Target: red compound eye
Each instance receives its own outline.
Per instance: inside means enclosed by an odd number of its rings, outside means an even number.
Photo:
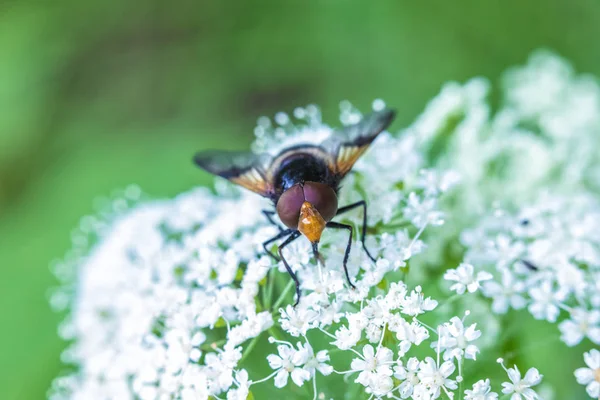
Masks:
[[[301,207],[305,200],[302,187],[298,184],[296,184],[284,192],[280,197],[276,205],[276,209],[280,219],[288,228],[297,229]]]

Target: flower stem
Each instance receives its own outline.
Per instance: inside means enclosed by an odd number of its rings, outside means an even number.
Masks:
[[[464,357],[461,357],[458,364],[459,374],[459,375],[461,378],[459,382],[459,399],[463,399],[463,383],[464,379],[463,375],[462,370],[463,365]]]
[[[257,381],[251,383],[250,385],[253,385],[261,383],[269,380],[276,375],[279,371],[279,368],[272,373],[266,377]]]
[[[273,293],[273,291],[275,284],[275,279],[272,273],[271,274],[272,268],[267,275],[268,278],[271,277],[268,280],[268,288],[266,291],[266,298],[263,302],[264,305],[267,310],[271,309],[271,305]]]
[[[287,294],[290,292],[294,285],[294,281],[290,280],[289,282],[282,292],[279,297],[275,302],[275,303],[272,308],[272,310],[277,310],[278,308],[284,300]]]
[[[261,333],[252,339],[248,346],[245,350],[239,362],[240,363],[244,361],[252,351],[253,349],[256,345],[262,333],[261,331]]]

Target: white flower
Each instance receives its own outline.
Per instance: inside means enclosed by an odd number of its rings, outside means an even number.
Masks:
[[[305,345],[299,344],[299,349],[306,352],[306,360],[305,364],[303,368],[309,372],[313,376],[315,375],[315,371],[318,370],[322,374],[326,376],[333,372],[333,367],[327,363],[330,359],[327,350],[321,350],[315,355],[311,345],[307,342]]]
[[[438,398],[442,388],[453,390],[458,387],[456,381],[449,378],[454,372],[456,367],[452,361],[446,361],[441,365],[439,367],[431,357],[427,357],[420,365],[420,369],[418,375],[422,385],[428,388],[432,393],[432,398]]]
[[[430,311],[436,308],[438,303],[437,301],[433,300],[429,297],[425,298],[421,291],[421,287],[417,286],[411,293],[409,296],[405,297],[401,303],[401,312],[410,316],[416,316],[422,314],[427,311]]]
[[[352,360],[351,367],[352,371],[361,372],[354,382],[360,383],[365,386],[369,386],[374,378],[384,376],[388,377],[392,375],[392,367],[391,369],[393,354],[390,349],[383,347],[378,348],[376,353],[372,345],[365,345],[363,348],[363,354],[362,358],[356,358]]]
[[[420,369],[420,361],[415,357],[411,357],[408,361],[405,369],[402,365],[394,366],[394,377],[398,379],[403,381],[399,387],[399,393],[403,399],[409,398],[413,393],[416,386],[417,388],[420,384],[420,380],[418,376],[418,373]]]
[[[228,342],[230,344],[236,346],[251,338],[255,337],[269,328],[273,325],[273,319],[271,313],[265,311],[257,314],[253,310],[248,315],[247,319],[243,320],[241,324],[235,327],[231,328],[227,334]]]
[[[381,245],[384,248],[383,253],[384,259],[391,260],[393,261],[394,270],[406,266],[406,261],[412,257],[423,252],[426,246],[425,243],[416,236],[411,239],[406,229],[396,232],[395,237],[391,235],[387,236],[388,240],[386,241],[385,232],[382,236]]]
[[[584,360],[588,368],[580,368],[575,371],[575,376],[579,384],[586,385],[586,390],[589,396],[595,399],[600,397],[600,351],[593,349],[584,354]]]
[[[512,393],[511,400],[534,400],[539,398],[538,394],[530,387],[538,385],[541,381],[543,377],[536,368],[530,368],[523,379],[517,366],[512,367],[514,368],[508,368],[506,371],[511,382],[506,382],[502,383],[503,388],[501,392],[508,395]]]
[[[482,286],[482,291],[485,296],[493,298],[492,309],[495,313],[502,314],[506,313],[510,307],[517,310],[524,308],[526,306],[527,302],[522,294],[525,290],[525,283],[516,279],[513,273],[508,269],[503,269],[501,273],[502,277],[501,284],[493,280],[484,282]]]
[[[400,316],[396,314],[391,317],[388,323],[388,329],[391,331],[396,333],[396,338],[400,341],[399,346],[399,353],[401,357],[409,351],[413,344],[417,346],[430,337],[427,329],[418,322],[416,321],[409,323]]]
[[[249,392],[249,388],[252,383],[248,378],[248,374],[246,370],[241,370],[236,372],[234,380],[237,385],[237,389],[232,389],[227,392],[227,400],[246,400],[248,396]]]
[[[366,327],[365,331],[365,335],[367,339],[370,343],[378,343],[383,333],[383,331],[382,327],[376,324],[372,323],[371,323]]]
[[[291,375],[292,381],[298,386],[302,386],[305,382],[311,378],[310,372],[300,367],[307,362],[308,355],[305,349],[296,350],[292,347],[287,345],[277,345],[278,355],[271,354],[266,358],[271,368],[279,371],[275,376],[275,386],[278,388],[283,388],[287,383],[289,376]]]
[[[306,334],[307,330],[311,329],[313,320],[314,322],[318,315],[315,311],[306,308],[305,303],[301,303],[295,308],[291,305],[287,305],[284,311],[283,307],[279,310],[281,314],[280,322],[282,329],[286,330],[291,335],[295,337]]]
[[[496,266],[498,270],[503,270],[511,265],[522,256],[526,248],[522,241],[518,240],[512,240],[511,237],[505,234],[498,234],[493,242],[493,255],[496,260]]]
[[[181,380],[181,400],[207,400],[209,396],[206,376],[203,373],[201,369],[198,365],[188,365],[182,373],[180,378]],[[171,386],[170,388],[165,388],[165,393],[170,393],[173,389]]]
[[[342,350],[347,350],[351,348],[356,345],[361,338],[362,330],[356,328],[351,325],[349,327],[343,326],[338,329],[335,333],[336,340],[332,342],[332,344]]]
[[[363,307],[362,312],[365,317],[369,319],[369,324],[381,326],[390,319],[390,308],[391,304],[387,300],[386,298],[379,297],[367,300],[367,305]]]
[[[462,263],[455,269],[448,269],[444,275],[444,279],[450,281],[456,281],[456,283],[451,286],[450,289],[455,291],[459,294],[464,294],[467,289],[469,293],[473,293],[478,290],[480,286],[480,282],[492,279],[493,277],[489,272],[481,271],[475,275],[473,266],[470,264]]]
[[[554,289],[551,281],[545,280],[538,285],[529,289],[529,293],[533,301],[527,308],[536,319],[544,319],[550,322],[555,322],[559,314],[559,309],[558,305],[562,303],[568,294],[562,289]]]
[[[368,384],[365,391],[368,393],[371,393],[378,397],[384,396],[390,392],[393,388],[393,381],[391,377],[384,373],[378,372],[370,375]]]
[[[494,400],[498,399],[498,394],[491,391],[490,382],[489,378],[484,380],[481,380],[475,383],[472,390],[465,390],[465,400]]]
[[[347,313],[346,318],[348,321],[348,326],[341,326],[335,333],[336,340],[331,344],[343,350],[347,350],[354,346],[361,339],[362,331],[368,326],[368,319],[361,311],[356,313]]]
[[[407,202],[408,203],[404,212],[405,217],[411,221],[416,227],[421,228],[425,227],[427,225],[442,225],[444,221],[443,218],[443,213],[437,209],[437,203],[436,198],[428,198],[420,199],[415,192],[410,192]]]
[[[426,196],[435,196],[448,190],[457,184],[460,180],[460,175],[454,171],[445,172],[441,177],[437,171],[429,170],[422,170],[420,174],[419,181],[417,185],[424,190]]]
[[[481,337],[481,331],[476,329],[476,324],[472,324],[466,329],[464,328],[463,321],[457,317],[452,317],[449,324],[444,325],[440,332],[440,347],[445,350],[444,359],[448,360],[454,357],[458,359],[465,358],[475,360],[479,350],[476,345],[469,343]],[[430,344],[433,348],[437,347],[437,343]]]
[[[202,354],[198,347],[205,341],[206,337],[203,332],[197,332],[192,335],[188,332],[177,329],[171,329],[165,334],[164,338],[167,348],[167,356],[171,365],[173,370],[179,369],[186,365],[190,360],[195,362],[199,360]]]
[[[562,334],[561,339],[569,346],[574,346],[580,343],[586,335],[589,339],[596,344],[600,344],[600,310],[593,310],[589,311],[582,308],[575,308],[570,311],[571,319],[563,321],[559,324],[559,328]]]
[[[233,383],[233,374],[238,362],[242,358],[241,347],[232,348],[226,344],[221,352],[217,353],[208,353],[205,358],[205,362],[206,366],[205,371],[209,379],[209,384],[211,387],[213,392],[218,393],[228,390]]]
[[[317,268],[310,271],[303,271],[305,272],[301,277],[301,288],[310,291],[305,302],[301,303],[302,306],[311,305],[313,309],[317,309],[319,305],[325,305],[329,304],[329,294],[339,292],[344,289],[345,281],[341,271],[336,271],[332,270],[326,271],[321,271]]]

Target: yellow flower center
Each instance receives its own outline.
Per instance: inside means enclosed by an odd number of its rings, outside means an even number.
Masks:
[[[594,377],[595,381],[600,383],[600,368],[599,368],[594,371]]]

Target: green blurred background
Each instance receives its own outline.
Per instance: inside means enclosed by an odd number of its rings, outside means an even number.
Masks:
[[[210,178],[193,167],[189,159],[195,150],[207,147],[244,148],[250,143],[256,117],[313,102],[322,105],[326,119],[334,124],[339,100],[347,99],[365,110],[374,98],[380,97],[400,111],[394,130],[410,123],[445,80],[463,80],[479,74],[497,81],[502,71],[513,64],[523,64],[531,51],[544,46],[571,60],[578,71],[600,75],[600,4],[596,1],[493,1],[427,2],[378,1],[370,4],[339,0],[258,2],[160,1],[1,1],[0,5],[0,275],[0,399],[43,399],[52,378],[61,371],[59,356],[63,343],[57,338],[56,327],[62,316],[52,313],[47,303],[48,289],[57,284],[48,267],[49,261],[62,255],[70,246],[70,232],[82,215],[92,212],[94,198],[135,182],[153,197],[173,196],[198,184],[209,184]],[[535,359],[541,365],[561,364],[556,353],[540,350]]]

